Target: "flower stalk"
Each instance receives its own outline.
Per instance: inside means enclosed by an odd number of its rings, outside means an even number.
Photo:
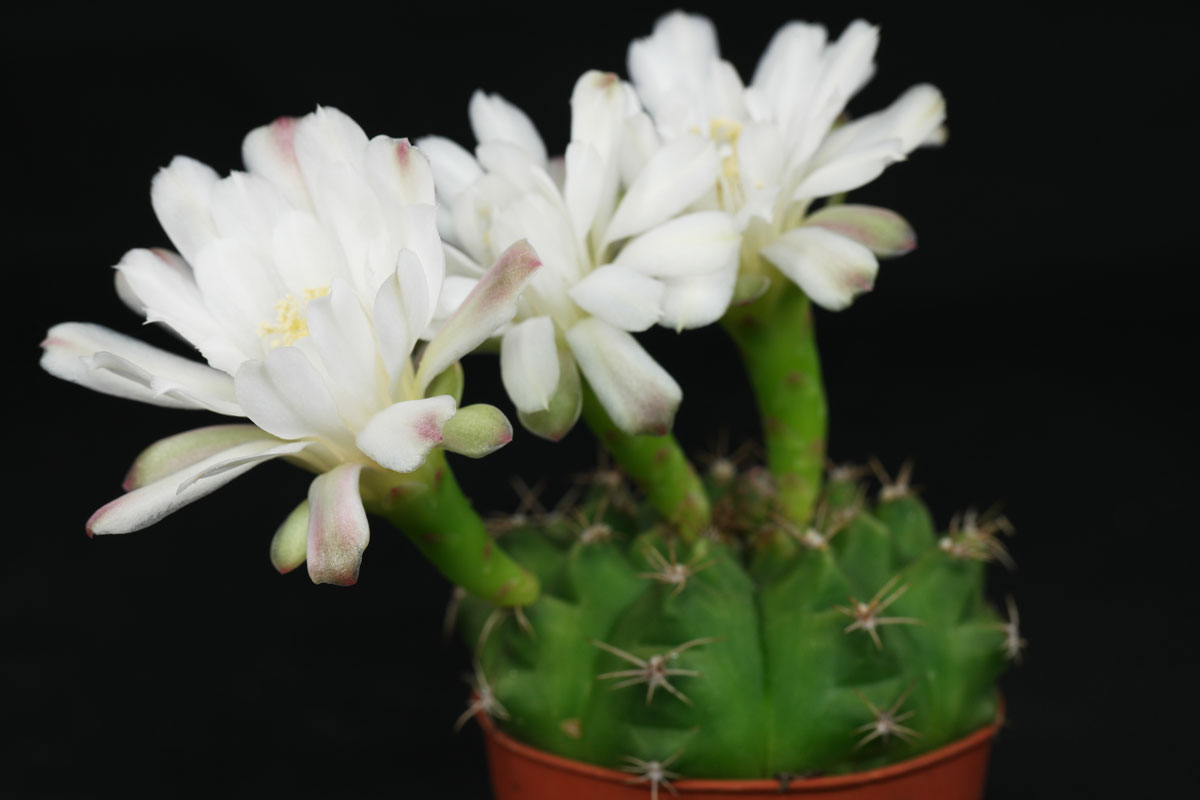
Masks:
[[[775,274],[767,292],[752,303],[731,308],[723,320],[723,325],[737,346],[756,398],[766,446],[768,465],[778,484],[778,512],[795,525],[805,525],[810,519],[821,488],[827,426],[827,409],[815,336],[811,304],[807,296],[789,281]]]
[[[473,594],[503,607],[530,605],[539,595],[539,583],[535,576],[512,560],[486,531],[482,520],[460,488],[441,450],[434,449],[420,468],[410,473],[387,473],[375,470],[364,471],[361,488],[365,507],[373,513],[388,519],[412,541],[426,558],[449,580]]]
[[[703,483],[674,436],[631,435],[623,432],[612,420],[591,388],[584,381],[582,416],[597,439],[613,457],[617,463],[645,494],[652,506],[677,529],[684,541],[691,543],[711,522],[711,507]]]

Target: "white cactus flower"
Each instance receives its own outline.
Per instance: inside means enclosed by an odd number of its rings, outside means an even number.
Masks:
[[[443,439],[443,426],[457,413],[457,398],[429,391],[431,382],[513,316],[520,287],[539,264],[529,246],[521,242],[503,254],[424,350],[417,366],[411,358],[418,339],[434,320],[443,291],[443,249],[437,233],[432,174],[425,158],[404,140],[367,136],[351,118],[330,107],[298,119],[284,118],[249,133],[242,147],[247,170],[221,178],[209,166],[178,156],[152,180],[151,199],[157,217],[178,251],[132,249],[116,267],[118,292],[150,321],[163,324],[198,349],[208,364],[175,355],[97,325],[73,322],[53,326],[43,344],[42,366],[54,375],[101,392],[163,406],[214,411],[254,423],[199,428],[155,443],[139,457],[125,482],[127,493],[98,510],[88,522],[88,534],[124,533],[144,528],[268,459],[283,457],[316,473],[306,503],[284,525],[289,538],[272,551],[282,571],[305,561],[314,582],[354,583],[369,533],[358,482],[362,469],[414,471]]]
[[[501,343],[502,379],[527,428],[549,438],[561,437],[578,418],[580,390],[577,364],[615,424],[628,433],[665,433],[682,396],[679,386],[631,335],[659,323],[677,328],[709,324],[725,312],[736,276],[739,236],[728,216],[711,210],[679,215],[715,182],[720,164],[712,141],[689,135],[661,147],[648,159],[642,140],[650,121],[641,113],[631,88],[611,74],[591,71],[579,78],[572,93],[572,137],[561,162],[548,161],[544,143],[525,113],[498,96],[475,92],[468,110],[478,145],[474,155],[447,139],[432,136],[418,141],[431,160],[440,201],[447,210],[439,219],[451,269],[470,276],[515,240],[528,239],[546,265],[522,295],[517,323],[506,330]],[[618,194],[624,174],[629,189]]]
[[[879,31],[860,19],[851,23],[836,42],[828,42],[824,27],[800,22],[787,23],[774,36],[747,87],[732,65],[720,58],[714,25],[705,17],[674,12],[659,19],[651,36],[631,42],[627,58],[631,80],[664,143],[702,135],[718,148],[721,170],[708,195],[693,208],[718,208],[733,216],[754,252],[761,253],[821,306],[836,310],[848,306],[857,293],[871,288],[878,266],[877,257],[899,255],[916,245],[909,225],[893,212],[866,206],[829,206],[808,216],[812,201],[856,189],[877,178],[889,164],[902,160],[919,145],[944,140],[945,100],[936,88],[925,83],[911,87],[886,109],[838,126],[845,104],[872,78]]]

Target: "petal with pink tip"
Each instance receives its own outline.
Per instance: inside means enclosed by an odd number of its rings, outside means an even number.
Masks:
[[[135,489],[105,505],[92,515],[86,526],[89,535],[126,533],[146,528],[182,507],[212,492],[261,463],[281,456],[293,454],[307,445],[302,442],[281,442],[271,439],[257,439],[239,444],[213,454],[181,470],[167,475],[156,481]]]
[[[290,117],[280,117],[270,124],[254,129],[243,139],[242,150],[243,162],[249,171],[265,178],[272,183],[294,208],[311,210],[312,206],[296,155],[294,138],[299,119]]]
[[[308,573],[314,584],[327,583],[344,586],[353,585],[357,580],[363,552],[369,544],[369,526],[359,491],[359,478],[363,464],[343,464],[317,477],[310,485],[308,500],[309,508],[306,549]]]
[[[167,352],[101,326],[83,323],[62,323],[51,328],[42,344],[43,352],[41,366],[55,376],[103,393],[156,405],[179,408],[206,409],[233,416],[245,416],[234,398],[232,383],[228,375],[205,365]]]
[[[421,466],[430,450],[442,441],[442,426],[456,413],[455,399],[447,394],[433,397],[399,402],[377,413],[358,434],[356,442],[359,449],[383,467],[399,472],[410,472]]]
[[[787,232],[761,251],[762,256],[773,263],[817,304],[829,310],[840,310],[849,306],[856,295],[871,289],[878,269],[878,262],[870,250],[857,242],[820,227],[799,227]]]
[[[516,315],[518,298],[527,281],[542,264],[537,255],[527,242],[519,241],[508,248],[484,275],[475,288],[424,351],[416,378],[419,392],[423,392],[430,381],[453,363],[480,344]]]
[[[888,209],[864,205],[840,204],[823,208],[807,218],[804,224],[819,226],[864,245],[879,257],[893,257],[905,254],[916,248],[916,236],[908,222],[898,214]]]
[[[593,316],[574,325],[565,335],[581,370],[612,420],[622,431],[634,435],[663,435],[669,431],[682,396],[680,386],[642,347],[633,336]]]

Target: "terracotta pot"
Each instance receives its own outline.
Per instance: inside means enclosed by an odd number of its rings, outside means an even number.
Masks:
[[[672,781],[679,797],[760,800],[769,796],[790,795],[810,795],[826,800],[978,800],[982,797],[992,738],[1003,721],[1001,717],[994,723],[938,749],[906,761],[861,773],[793,780],[782,792],[780,780],[722,780],[700,779]],[[651,795],[647,783],[631,785],[629,774],[559,757],[520,743],[496,729],[485,715],[478,717],[483,726],[495,800],[646,800]],[[671,795],[665,788],[658,793],[663,799]]]

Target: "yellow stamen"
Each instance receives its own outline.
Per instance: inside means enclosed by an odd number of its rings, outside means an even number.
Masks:
[[[314,299],[328,295],[329,287],[305,288],[299,301],[291,292],[275,303],[276,321],[259,323],[257,334],[261,337],[272,337],[269,341],[269,345],[272,349],[282,346],[289,346],[310,334],[304,312],[307,304]]]

